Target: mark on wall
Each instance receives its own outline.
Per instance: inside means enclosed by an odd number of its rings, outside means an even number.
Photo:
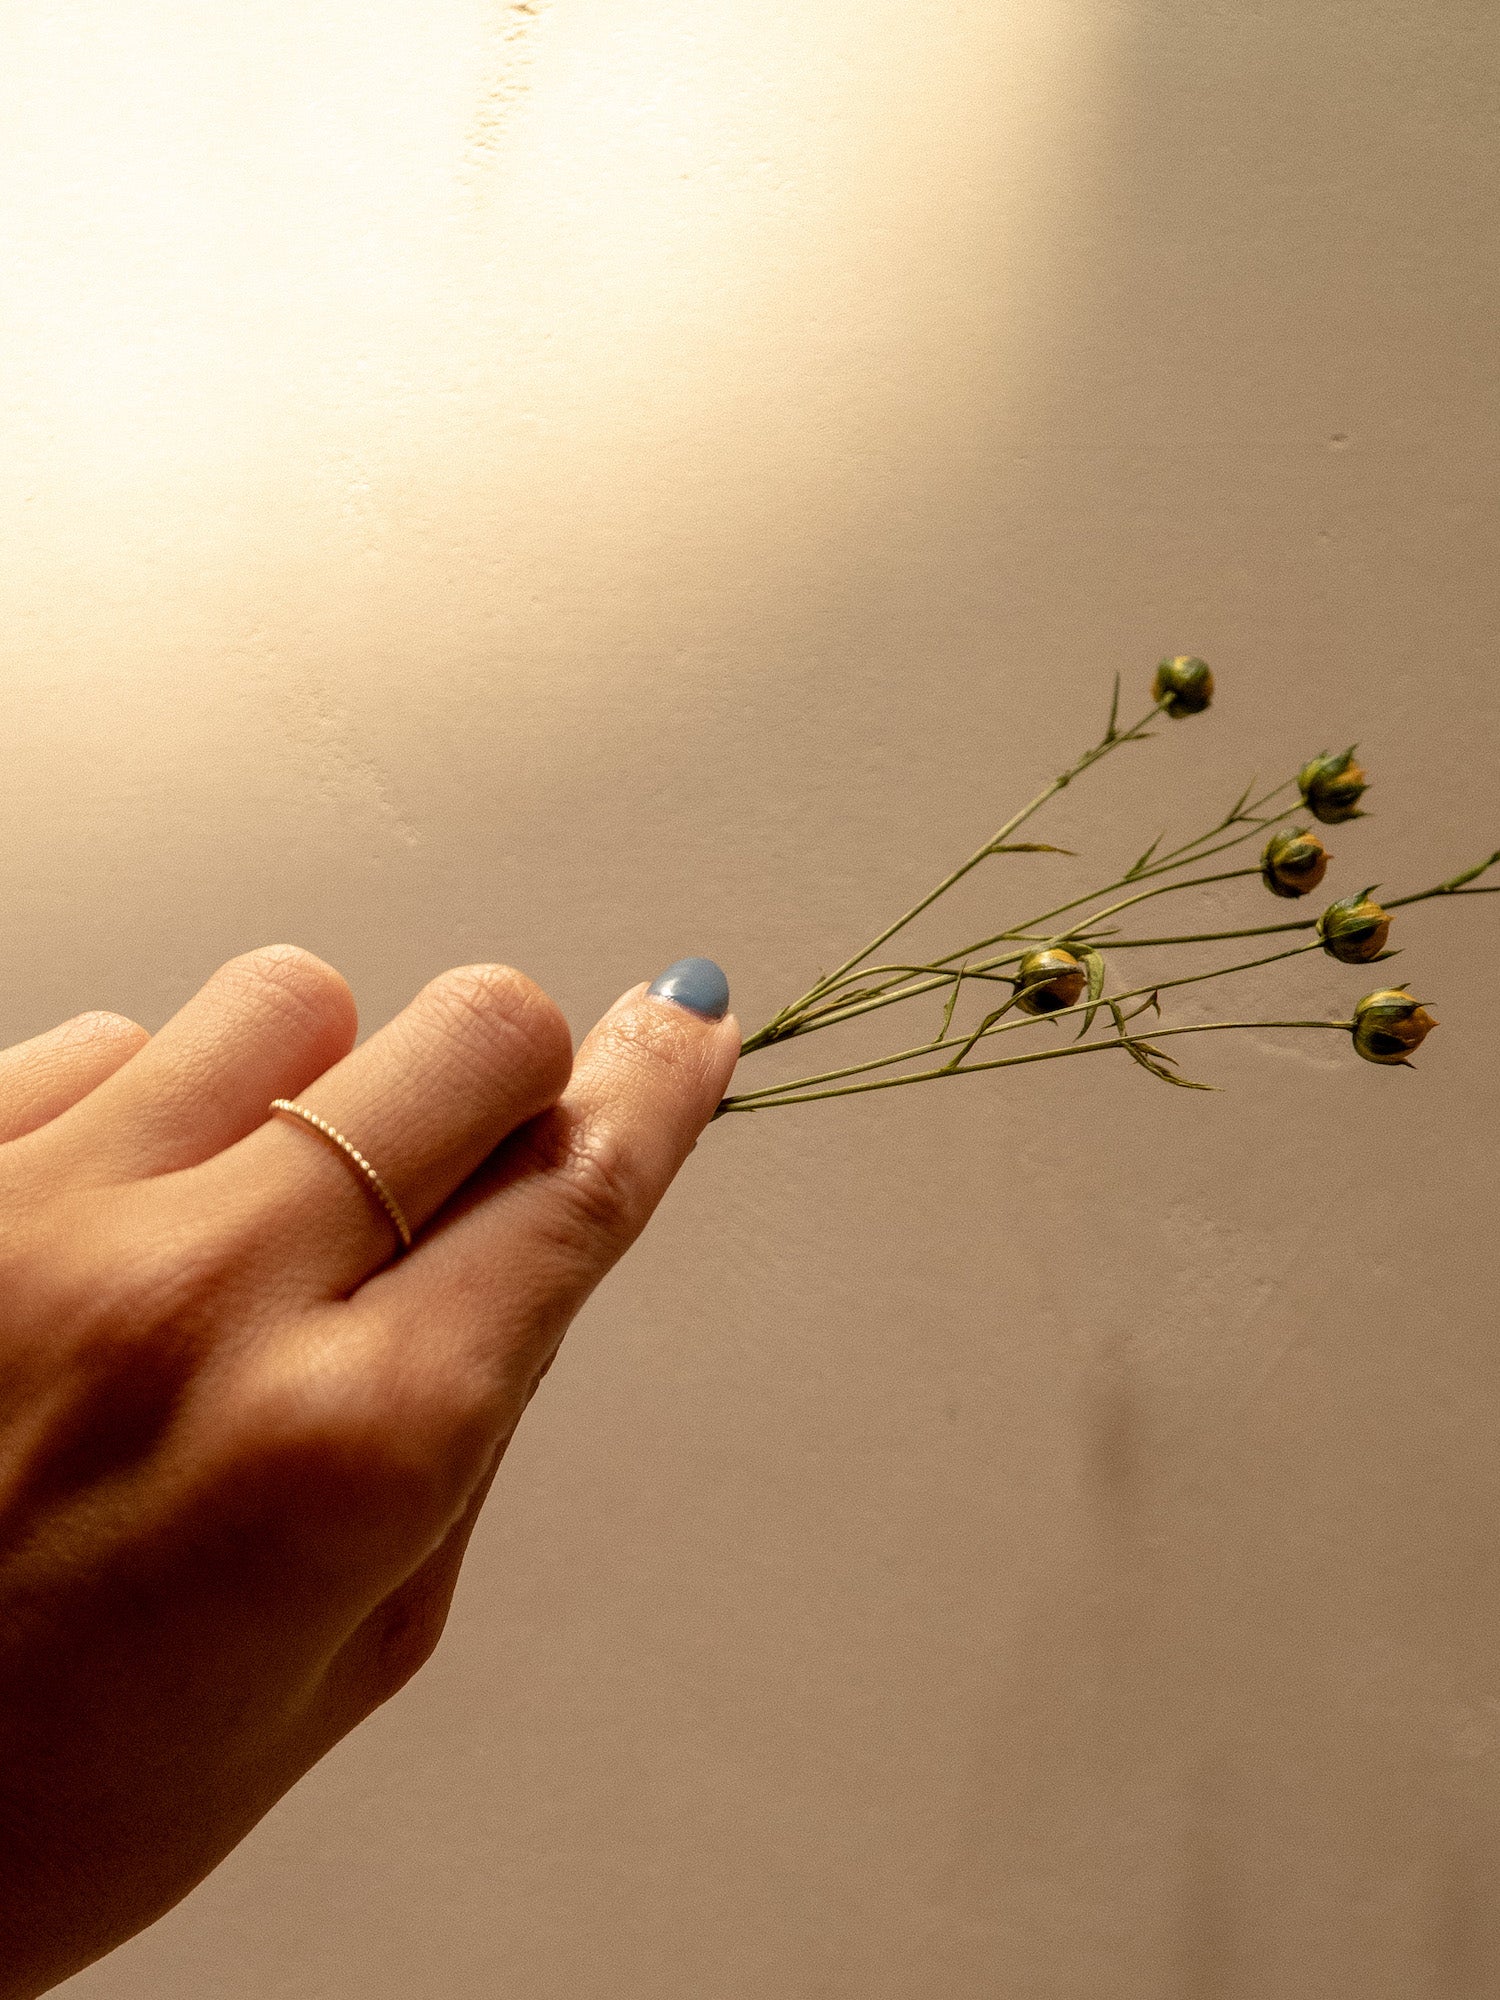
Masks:
[[[488,37],[479,97],[465,137],[461,182],[472,194],[478,195],[500,149],[510,117],[530,90],[537,32],[543,16],[549,12],[555,0],[508,0],[498,8]]]
[[[357,743],[356,720],[349,704],[338,699],[319,672],[281,657],[264,632],[252,633],[240,653],[249,677],[259,689],[262,712],[273,716],[287,743],[305,769],[312,790],[343,820],[353,816],[402,846],[412,848],[420,843],[420,831],[399,803],[392,780],[386,770]]]

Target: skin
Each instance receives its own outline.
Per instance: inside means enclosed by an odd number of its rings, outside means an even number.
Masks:
[[[309,953],[277,946],[230,961],[155,1037],[118,1016],[89,1014],[0,1055],[0,2000],[39,1994],[157,1919],[203,1878],[312,1764],[418,1671],[440,1636],[468,1538],[503,1451],[579,1306],[644,1225],[723,1093],[739,1051],[739,1029],[633,988],[577,1052],[557,1007],[519,972],[488,965],[446,972],[356,1050],[355,1002],[340,975]],[[393,1187],[417,1239],[401,1260],[390,1223],[345,1161],[306,1127],[266,1114],[272,1097],[297,1098],[351,1137]]]

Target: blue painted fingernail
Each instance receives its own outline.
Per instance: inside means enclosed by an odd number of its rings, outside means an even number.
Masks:
[[[729,985],[725,973],[713,960],[700,957],[688,957],[675,962],[653,981],[649,989],[650,996],[672,1000],[707,1019],[715,1021],[725,1017],[729,1003]]]

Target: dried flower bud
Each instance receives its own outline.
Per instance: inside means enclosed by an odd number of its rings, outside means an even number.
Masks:
[[[1208,664],[1199,657],[1178,656],[1162,660],[1157,668],[1153,685],[1153,695],[1158,703],[1165,703],[1166,713],[1174,719],[1200,713],[1209,708],[1214,692],[1214,677]]]
[[[1050,1014],[1077,1004],[1083,996],[1087,982],[1086,968],[1072,952],[1059,947],[1041,947],[1027,952],[1020,962],[1016,978],[1015,1003],[1028,1013],[1036,1015]]]
[[[1274,894],[1286,898],[1297,898],[1307,894],[1321,883],[1326,873],[1330,858],[1320,839],[1306,829],[1283,829],[1272,836],[1262,853],[1262,875],[1266,885]]]
[[[1299,773],[1297,780],[1304,802],[1321,823],[1336,824],[1362,815],[1358,803],[1368,785],[1365,771],[1353,761],[1354,751],[1352,747],[1341,754],[1324,753],[1306,764]]]
[[[1356,1051],[1367,1060],[1378,1064],[1401,1065],[1437,1023],[1405,989],[1386,989],[1364,996],[1356,1005],[1353,1024],[1353,1040]]]
[[[1357,895],[1332,903],[1318,919],[1317,933],[1325,952],[1344,963],[1366,963],[1382,955],[1391,927],[1391,916],[1371,898],[1368,890]]]

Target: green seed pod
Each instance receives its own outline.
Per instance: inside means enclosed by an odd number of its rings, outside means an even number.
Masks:
[[[1296,899],[1307,894],[1321,883],[1326,873],[1330,858],[1320,839],[1306,829],[1283,829],[1272,836],[1262,854],[1262,876],[1267,887],[1277,896]]]
[[[1391,926],[1390,914],[1370,898],[1370,890],[1357,895],[1334,902],[1322,913],[1317,923],[1317,933],[1325,952],[1344,963],[1366,963],[1380,956],[1384,950]]]
[[[1214,691],[1214,677],[1208,664],[1199,657],[1178,656],[1162,660],[1157,668],[1153,685],[1153,695],[1158,703],[1164,703],[1167,715],[1177,719],[1202,712],[1210,706]]]
[[[1353,759],[1354,751],[1352,747],[1341,754],[1324,753],[1306,764],[1299,773],[1297,781],[1304,802],[1321,823],[1336,824],[1362,815],[1358,803],[1367,787],[1366,773]]]
[[[1023,1011],[1035,1015],[1050,1014],[1077,1004],[1083,996],[1087,982],[1086,968],[1072,952],[1059,947],[1040,947],[1027,952],[1021,960],[1016,977],[1016,1003]]]
[[[1385,989],[1364,996],[1356,1005],[1353,1023],[1353,1040],[1356,1051],[1367,1060],[1378,1064],[1393,1065],[1404,1064],[1409,1055],[1438,1023],[1405,989]]]

